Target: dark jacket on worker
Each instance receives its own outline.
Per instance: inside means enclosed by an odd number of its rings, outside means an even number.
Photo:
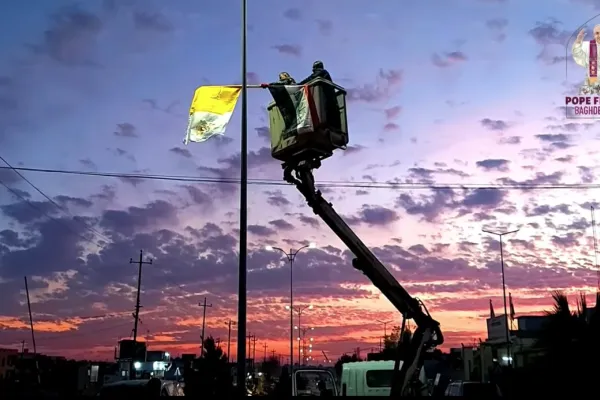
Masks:
[[[271,88],[270,91],[273,98],[278,107],[284,121],[285,127],[284,131],[286,134],[297,125],[297,115],[293,100],[287,90],[281,87],[289,85],[297,85],[296,81],[292,78],[290,74],[286,72],[281,72],[279,75],[279,81],[269,84]]]
[[[339,109],[336,97],[336,92],[333,86],[329,85],[321,85],[324,97],[322,101],[324,101],[325,118],[329,126],[335,130],[341,129],[341,118],[339,114]],[[329,82],[333,83],[331,76],[327,70],[325,69],[322,61],[315,61],[312,68],[312,74],[299,83],[302,85],[309,83],[314,80],[320,78]]]
[[[327,70],[325,69],[313,69],[313,71],[311,75],[310,75],[302,81],[301,80],[300,84],[305,84],[315,79],[320,78],[327,80],[331,82],[332,82],[332,80],[331,76]]]
[[[315,61],[313,64],[312,70],[312,74],[303,80],[300,84],[305,84],[315,79],[320,78],[327,80],[333,83],[332,80],[331,76],[328,71],[324,68],[324,65],[322,61]]]

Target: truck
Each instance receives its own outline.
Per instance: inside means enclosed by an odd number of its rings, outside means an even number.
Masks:
[[[322,161],[332,156],[336,150],[344,150],[349,142],[346,108],[345,91],[342,87],[320,78],[304,85],[297,85],[284,88],[290,97],[278,103],[277,100],[268,106],[271,140],[271,150],[273,157],[282,162],[283,179],[297,188],[313,211],[341,240],[355,256],[352,262],[353,267],[361,272],[371,281],[402,315],[402,324],[411,318],[417,327],[400,361],[400,353],[394,363],[393,372],[390,376],[390,396],[424,396],[423,384],[420,379],[425,353],[442,344],[444,340],[439,323],[431,317],[425,306],[419,299],[412,297],[334,209],[331,203],[324,199],[321,192],[316,189],[313,171],[321,167]],[[294,115],[293,124],[285,123],[283,115]],[[299,375],[294,373],[292,385],[295,389],[299,384],[293,380]],[[328,115],[336,108],[338,115]],[[335,107],[323,102],[334,102]]]
[[[342,367],[341,384],[341,396],[375,396],[377,397],[390,395],[393,380],[395,361],[360,361],[354,362],[344,363]],[[419,375],[419,380],[422,385],[424,395],[427,387],[427,381],[424,368],[421,368]],[[400,361],[400,369],[403,362],[404,361]]]

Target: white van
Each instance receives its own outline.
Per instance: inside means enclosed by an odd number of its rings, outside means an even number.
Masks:
[[[391,386],[394,370],[395,361],[364,361],[356,362],[344,363],[342,367],[341,388],[341,396],[390,396]],[[426,378],[424,368],[421,368],[419,379],[426,385]]]

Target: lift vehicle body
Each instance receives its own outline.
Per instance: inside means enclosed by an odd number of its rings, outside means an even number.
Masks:
[[[403,316],[403,326],[407,319],[412,319],[417,326],[409,345],[402,346],[405,350],[400,363],[400,352],[395,362],[391,393],[391,397],[406,396],[419,396],[424,393],[419,377],[423,364],[425,352],[443,343],[443,336],[438,323],[429,314],[425,306],[417,299],[412,297],[346,223],[329,202],[324,199],[320,191],[316,189],[313,171],[321,166],[321,161],[331,156],[336,149],[344,149],[348,142],[348,128],[346,118],[345,90],[339,86],[320,78],[303,86],[290,86],[286,88],[291,100],[272,91],[275,102],[269,106],[272,157],[283,162],[284,180],[295,185],[312,209],[344,243],[356,258],[352,261],[353,267],[362,271]],[[295,120],[293,124],[283,122],[282,113],[300,115],[300,110],[304,110],[301,125]],[[277,98],[283,98],[284,101],[277,102]]]
[[[295,165],[284,165],[284,179],[288,182],[294,184],[305,198],[308,204],[312,209],[344,243],[356,257],[353,261],[353,267],[359,270],[368,277],[371,281],[405,318],[414,320],[416,328],[409,346],[405,346],[406,351],[403,355],[402,364],[397,358],[394,376],[392,384],[391,396],[421,396],[421,384],[419,376],[423,363],[425,352],[443,343],[443,336],[438,323],[430,316],[422,303],[407,292],[381,262],[353,231],[333,208],[332,204],[326,201],[319,190],[315,188],[313,170],[321,166],[321,160],[304,160]]]

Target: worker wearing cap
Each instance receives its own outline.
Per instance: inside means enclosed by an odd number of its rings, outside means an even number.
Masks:
[[[332,79],[329,73],[325,68],[324,70],[324,65],[322,61],[315,61],[313,64],[312,70],[312,74],[302,81],[300,84],[305,84],[315,79],[320,78],[327,80],[331,82],[332,82]]]

